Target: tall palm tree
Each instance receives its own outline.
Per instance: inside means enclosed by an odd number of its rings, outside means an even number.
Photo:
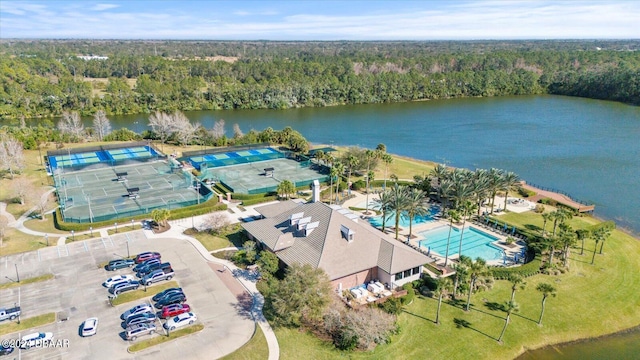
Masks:
[[[348,191],[350,194],[351,188],[351,184],[350,177],[352,173],[354,167],[358,165],[359,163],[359,159],[354,155],[349,155],[346,160],[347,174],[348,172],[347,185]]]
[[[610,235],[610,231],[608,229],[604,228],[598,228],[597,230],[593,231],[592,236],[595,242],[595,246],[592,258],[591,264],[593,265],[594,263],[596,253],[598,249],[598,245],[600,242],[604,242]]]
[[[445,277],[437,279],[437,285],[435,293],[438,297],[438,304],[435,323],[438,325],[441,324],[439,320],[442,298],[450,293],[452,289],[452,285],[451,281],[449,277]]]
[[[471,191],[474,197],[477,205],[477,215],[480,216],[481,212],[482,205],[487,197],[489,180],[487,170],[481,169],[477,169],[473,174],[473,176],[470,182]]]
[[[407,191],[405,186],[401,186],[396,182],[390,192],[391,192],[392,201],[390,206],[391,210],[395,213],[395,239],[398,240],[399,236],[399,222],[403,212],[407,210],[408,204],[408,200]]]
[[[542,213],[543,222],[542,235],[544,235],[547,222],[553,219],[554,217],[553,213],[551,212],[547,212],[549,213]]]
[[[448,200],[452,193],[454,188],[453,182],[447,179],[443,180],[438,189],[438,197],[441,204],[441,208],[442,216],[446,215],[446,210],[448,206]]]
[[[321,150],[319,150],[314,153],[314,156],[318,165],[321,164],[322,160],[323,162],[325,157],[325,153]]]
[[[377,159],[378,153],[375,151],[368,149],[366,150],[365,151],[365,156],[367,163],[367,168],[366,189],[366,209],[365,214],[369,215],[369,185],[371,180],[370,178],[373,172],[371,171],[370,170],[370,165],[372,160]]]
[[[555,236],[557,227],[558,224],[562,224],[563,223],[567,220],[571,219],[573,215],[572,215],[571,211],[567,210],[563,208],[559,208],[559,209],[553,212],[553,221],[554,219],[552,236]]]
[[[519,308],[518,304],[514,301],[510,301],[505,304],[505,310],[507,314],[506,318],[505,319],[505,324],[500,335],[498,339],[498,342],[502,342],[502,339],[504,335],[508,325],[510,321],[510,317],[512,313],[516,313],[519,312]]]
[[[603,252],[603,247],[605,242],[608,238],[610,235],[610,230],[605,228],[601,228],[601,244],[599,252],[599,254],[602,254]]]
[[[571,247],[574,246],[577,238],[576,233],[571,226],[564,223],[560,225],[559,237],[559,241],[563,248],[563,267],[568,267],[568,262],[569,252]]]
[[[553,260],[555,253],[556,248],[560,242],[559,238],[553,235],[552,236],[543,239],[543,241],[545,243],[545,247],[549,249],[549,256],[548,261],[549,265],[553,265]]]
[[[332,167],[330,175],[331,179],[336,178],[336,194],[338,197],[339,190],[340,178],[344,172],[344,166],[343,164],[339,162],[335,162]],[[331,205],[331,201],[330,199],[330,203]]]
[[[468,276],[468,270],[471,265],[473,261],[470,257],[462,255],[458,259],[458,263],[453,265],[455,270],[455,279],[453,291],[453,298],[456,298],[458,288],[461,283],[465,282]]]
[[[413,219],[417,216],[423,216],[429,213],[428,209],[425,205],[426,195],[422,190],[413,188],[408,188],[407,193],[407,208],[406,212],[409,219],[409,240],[412,235],[412,225]]]
[[[546,299],[550,296],[555,297],[556,295],[556,289],[553,285],[546,283],[541,283],[537,285],[536,290],[542,293],[543,296],[542,301],[541,313],[538,321],[538,325],[541,326],[542,324],[542,320],[544,313],[545,309],[545,305]]]
[[[465,311],[469,311],[471,295],[473,291],[475,283],[478,279],[486,273],[487,269],[486,261],[483,259],[478,257],[471,265],[469,268],[470,280],[470,285],[468,293],[468,297]]]
[[[490,213],[493,214],[495,202],[496,195],[499,190],[504,188],[503,183],[503,177],[502,175],[503,171],[495,168],[491,168],[487,174],[489,182],[488,186],[491,198],[491,208]]]
[[[505,212],[506,210],[506,206],[508,198],[508,194],[510,190],[515,189],[519,184],[520,186],[520,179],[517,174],[516,174],[512,172],[507,172],[503,174],[503,176],[502,183],[504,187],[505,193]]]
[[[374,200],[379,207],[382,212],[382,230],[384,233],[387,218],[388,214],[391,209],[391,207],[393,200],[393,196],[390,190],[386,190],[379,194],[379,199]]]
[[[430,172],[430,176],[436,179],[437,181],[438,186],[440,186],[443,179],[446,178],[448,171],[446,165],[442,164],[437,164]]]
[[[589,237],[591,235],[590,234],[589,230],[583,229],[578,229],[580,230],[576,230],[576,238],[581,241],[581,251],[580,255],[583,255],[584,253],[584,247],[585,239]]]
[[[448,234],[446,250],[445,255],[445,261],[444,266],[446,267],[448,263],[449,257],[449,253],[451,234],[453,227],[453,225],[454,219],[457,223],[459,220],[459,213],[455,210],[452,209],[447,212],[450,222],[450,226]]]
[[[460,257],[462,254],[462,242],[464,234],[466,224],[466,220],[469,215],[473,212],[474,212],[477,205],[473,202],[469,200],[464,200],[460,205],[459,209],[462,213],[462,218],[463,222],[462,227],[460,234],[459,249],[458,253]]]
[[[513,273],[509,276],[508,280],[511,282],[512,286],[512,290],[511,297],[510,301],[513,302],[515,299],[515,294],[517,289],[519,288],[523,290],[524,290],[526,286],[526,282],[524,278],[519,274],[515,273]]]
[[[381,158],[385,165],[385,172],[383,188],[386,189],[387,173],[389,165],[393,162],[393,157],[389,154],[385,154],[387,153],[383,154]]]

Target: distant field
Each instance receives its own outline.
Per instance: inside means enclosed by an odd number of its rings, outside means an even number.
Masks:
[[[105,90],[109,80],[108,78],[92,78],[84,77],[82,81],[92,83],[92,96],[102,96],[107,93]],[[131,89],[133,89],[137,83],[137,79],[133,78],[124,79]]]

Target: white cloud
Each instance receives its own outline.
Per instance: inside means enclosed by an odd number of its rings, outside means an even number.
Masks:
[[[96,11],[102,11],[120,7],[120,5],[115,4],[111,4],[101,3],[103,4],[98,4],[92,7],[91,10]]]

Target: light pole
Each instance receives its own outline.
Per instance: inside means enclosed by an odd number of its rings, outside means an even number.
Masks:
[[[49,246],[48,234],[45,234],[46,245]]]
[[[133,231],[134,229],[134,219],[131,219],[131,227]]]
[[[90,236],[93,237],[92,230],[93,230],[91,225],[90,228]]]
[[[127,251],[127,258],[130,258],[129,244],[129,240],[128,238],[126,243]]]
[[[118,223],[116,222],[114,223],[115,227],[115,232],[118,233],[118,228],[117,227]]]
[[[73,230],[71,230],[72,237],[72,241],[75,241],[75,231]]]
[[[17,283],[18,282],[19,284],[20,280],[18,271],[17,264],[14,263],[16,272]]]

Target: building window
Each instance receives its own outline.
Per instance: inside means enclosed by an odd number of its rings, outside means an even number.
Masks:
[[[419,274],[419,267],[416,267],[412,269],[412,274],[415,275]]]
[[[404,271],[404,277],[407,278],[405,277],[410,277],[411,275],[411,270],[408,270]]]
[[[404,278],[402,277],[404,277],[402,272],[395,274],[395,280],[400,280]]]

